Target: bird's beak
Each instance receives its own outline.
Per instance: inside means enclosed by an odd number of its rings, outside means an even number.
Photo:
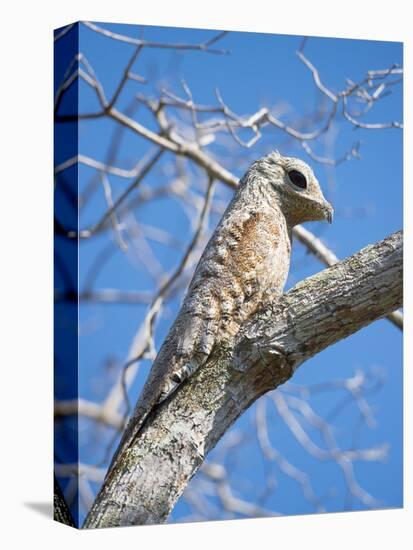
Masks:
[[[330,203],[327,203],[326,201],[326,205],[324,210],[325,214],[325,218],[327,222],[331,224],[333,221],[334,210]]]

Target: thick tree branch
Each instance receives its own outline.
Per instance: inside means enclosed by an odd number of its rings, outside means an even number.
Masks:
[[[302,225],[297,225],[294,229],[294,236],[312,253],[323,263],[327,266],[331,266],[335,264],[339,261],[338,257],[319,239],[312,233]],[[387,315],[387,319],[390,321],[401,330],[403,330],[403,315],[401,311],[397,310]]]
[[[233,423],[257,398],[288,380],[303,362],[338,341],[350,335],[402,305],[402,232],[398,232],[302,282],[264,310],[259,312],[245,325],[232,343],[216,349],[207,364],[194,375],[150,416],[136,443],[124,453],[121,462],[116,463],[105,481],[85,522],[85,528],[164,522],[189,481],[203,462],[204,458]]]

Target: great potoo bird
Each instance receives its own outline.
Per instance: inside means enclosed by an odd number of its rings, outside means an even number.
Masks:
[[[179,313],[155,360],[132,417],[126,429],[119,448],[123,452],[138,435],[148,414],[160,403],[170,396],[190,375],[205,364],[215,345],[224,339],[233,337],[245,321],[258,309],[281,294],[289,271],[293,227],[301,222],[323,220],[332,221],[333,209],[324,197],[314,173],[308,165],[299,159],[281,156],[278,152],[274,152],[253,163],[241,180],[238,189],[215,230],[200,259]]]

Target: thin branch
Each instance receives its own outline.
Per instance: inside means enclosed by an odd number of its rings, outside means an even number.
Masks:
[[[73,23],[74,24],[70,24],[62,28],[61,31],[54,36],[54,42],[56,42],[60,39],[66,34],[73,28],[75,24]]]
[[[138,45],[130,59],[125,69],[117,87],[108,105],[109,109],[114,106],[122,91],[129,77],[130,71],[133,65],[138,57],[142,51],[144,45]]]
[[[96,169],[98,172],[102,172],[120,177],[129,179],[137,176],[141,167],[141,163],[139,162],[131,169],[126,169],[104,163],[86,155],[80,154],[72,157],[56,166],[53,173],[56,175],[68,169],[73,166],[80,164]]]
[[[113,411],[108,412],[103,405],[84,399],[74,399],[72,400],[56,400],[54,406],[54,413],[55,417],[76,416],[84,416],[107,425],[120,430],[123,426],[123,420],[122,416]]]
[[[385,123],[368,123],[362,122],[356,119],[350,115],[347,109],[347,100],[346,96],[343,96],[343,105],[342,112],[345,118],[357,128],[370,129],[374,130],[377,129],[381,129],[396,128],[403,129],[403,124],[397,121],[393,121]]]
[[[150,48],[185,50],[190,50],[203,51],[214,54],[227,54],[229,50],[215,49],[209,47],[223,38],[229,31],[224,31],[220,32],[205,42],[197,44],[173,43],[168,43],[154,42],[135,38],[110,31],[89,21],[82,21],[83,25],[94,31],[114,40],[119,41],[138,46],[142,46]]]
[[[127,251],[128,246],[122,235],[122,228],[119,222],[117,213],[117,209],[114,202],[113,202],[111,186],[107,175],[105,172],[101,172],[100,174],[106,200],[109,210],[108,210],[110,219],[112,224],[113,230],[115,236],[115,240],[119,246],[122,251]]]
[[[134,180],[122,194],[117,199],[94,226],[90,229],[81,231],[79,235],[83,238],[88,238],[97,233],[102,228],[105,223],[116,211],[119,207],[130,194],[131,192],[135,190],[161,157],[164,152],[164,149],[159,149],[152,157],[142,168]]]
[[[281,453],[272,446],[269,435],[266,414],[266,400],[263,399],[258,402],[256,410],[256,421],[257,435],[260,446],[265,456],[268,460],[276,462],[280,469],[285,474],[292,479],[299,485],[304,496],[314,507],[319,512],[323,512],[324,508],[321,504],[320,500],[316,495],[312,486],[310,477],[304,472],[292,464],[280,454]]]
[[[320,77],[319,72],[316,68],[306,57],[303,52],[306,41],[306,39],[304,39],[298,51],[297,50],[297,55],[304,64],[308,67],[312,74],[315,84],[320,91],[328,98],[334,103],[337,103],[338,97],[329,89],[322,83]]]
[[[354,143],[350,150],[344,153],[341,157],[334,159],[318,155],[314,153],[312,149],[307,142],[303,141],[302,140],[301,144],[303,148],[310,157],[317,162],[321,164],[324,164],[335,167],[352,158],[360,159],[359,151],[360,147],[360,142],[358,141]]]

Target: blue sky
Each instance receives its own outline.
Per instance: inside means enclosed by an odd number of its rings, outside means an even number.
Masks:
[[[160,85],[182,97],[181,78],[185,79],[197,103],[216,104],[215,86],[234,112],[240,114],[252,113],[262,106],[276,106],[283,109],[285,120],[296,120],[314,111],[320,99],[309,72],[295,54],[302,37],[251,33],[231,32],[215,46],[230,50],[228,55],[145,49],[132,69],[149,80],[147,85],[129,81],[116,104],[123,111],[137,92],[156,96]],[[397,129],[370,130],[358,129],[338,118],[336,124],[335,156],[339,156],[360,140],[361,160],[352,159],[333,169],[310,160],[299,144],[287,140],[281,132],[269,130],[251,150],[238,149],[236,161],[214,144],[210,149],[232,172],[241,177],[250,161],[276,148],[282,153],[300,156],[312,165],[327,196],[336,208],[334,225],[307,224],[341,258],[402,228],[402,131]],[[402,333],[386,320],[381,320],[316,356],[297,371],[293,383],[308,386],[351,376],[359,369],[368,372],[380,372],[385,381],[380,390],[368,397],[378,426],[360,431],[358,445],[365,447],[389,443],[389,454],[385,463],[356,463],[356,474],[361,484],[387,507],[402,506]],[[110,362],[120,365],[125,360],[132,338],[145,314],[145,306],[82,304],[80,312],[79,363],[79,395],[98,402],[105,397],[117,370],[108,368]],[[309,38],[304,52],[319,70],[324,82],[335,92],[345,88],[347,77],[357,82],[371,69],[387,69],[395,63],[402,65],[402,45],[398,43],[342,39]],[[69,47],[79,29],[79,49],[85,54],[110,98],[133,51],[133,46],[108,39],[80,25],[56,43],[56,82],[60,81],[70,59]],[[282,423],[274,414],[271,435],[275,447],[292,462],[311,475],[315,491],[321,497],[326,496],[324,504],[328,511],[343,511],[345,499],[343,476],[335,465],[316,460],[303,451]],[[232,486],[245,498],[252,499],[264,482],[264,469],[256,440],[253,407],[239,419],[232,430],[242,430],[249,438],[231,464]],[[153,290],[154,285],[143,265],[115,248],[114,253],[96,280],[96,288],[118,288],[126,290]],[[188,243],[190,233],[187,216],[177,202],[169,199],[156,201],[151,206],[134,211],[139,222],[160,227]],[[103,162],[116,124],[106,119],[80,121],[78,152]],[[290,479],[275,472],[278,486],[266,503],[266,508],[286,514],[311,513],[313,509]],[[144,27],[144,39],[162,42],[201,42],[213,36],[213,31],[152,27]],[[364,120],[371,123],[403,119],[401,87],[395,86],[389,96],[378,102]],[[80,289],[95,259],[114,239],[109,231],[100,236],[81,243],[79,273]],[[104,446],[89,438],[92,432],[107,441],[110,435],[85,423],[80,430],[80,462],[92,464],[102,459]],[[130,169],[148,150],[148,143],[129,132],[125,132],[115,165]],[[323,267],[296,245],[287,288]],[[343,446],[349,446],[357,419],[356,408],[352,406],[334,420],[335,435]],[[105,210],[103,192],[100,187],[80,214],[80,229],[89,228]],[[323,416],[333,409],[343,395],[328,391],[314,397],[313,406]],[[78,87],[80,113],[100,109],[94,93],[82,81]],[[159,346],[179,307],[180,296],[171,302],[158,326],[155,343]],[[164,269],[171,270],[177,263],[176,252],[152,242],[154,253]],[[83,191],[95,174],[94,170],[81,165],[79,169],[79,193]],[[106,28],[131,36],[138,36],[139,26],[102,24]],[[130,400],[135,401],[149,365],[143,364],[137,380],[130,390]],[[127,180],[111,175],[110,181],[115,199],[126,188]],[[145,181],[145,186],[155,187],[165,180],[160,165]],[[171,521],[179,521],[190,512],[182,499],[173,512]],[[61,113],[70,112],[77,90],[75,85],[61,104]],[[134,116],[144,125],[155,128],[154,121],[141,106]],[[56,165],[71,156],[72,144],[56,150]],[[59,398],[73,397],[74,385],[62,383],[57,390]],[[73,182],[76,174],[74,169],[64,172],[68,181]],[[220,185],[222,200],[228,200],[231,194]],[[356,509],[365,509],[356,499],[351,505]],[[219,219],[212,216],[209,231]],[[219,456],[219,444],[210,459]],[[70,430],[70,421],[65,421],[65,430]],[[197,194],[201,185],[194,181]]]

